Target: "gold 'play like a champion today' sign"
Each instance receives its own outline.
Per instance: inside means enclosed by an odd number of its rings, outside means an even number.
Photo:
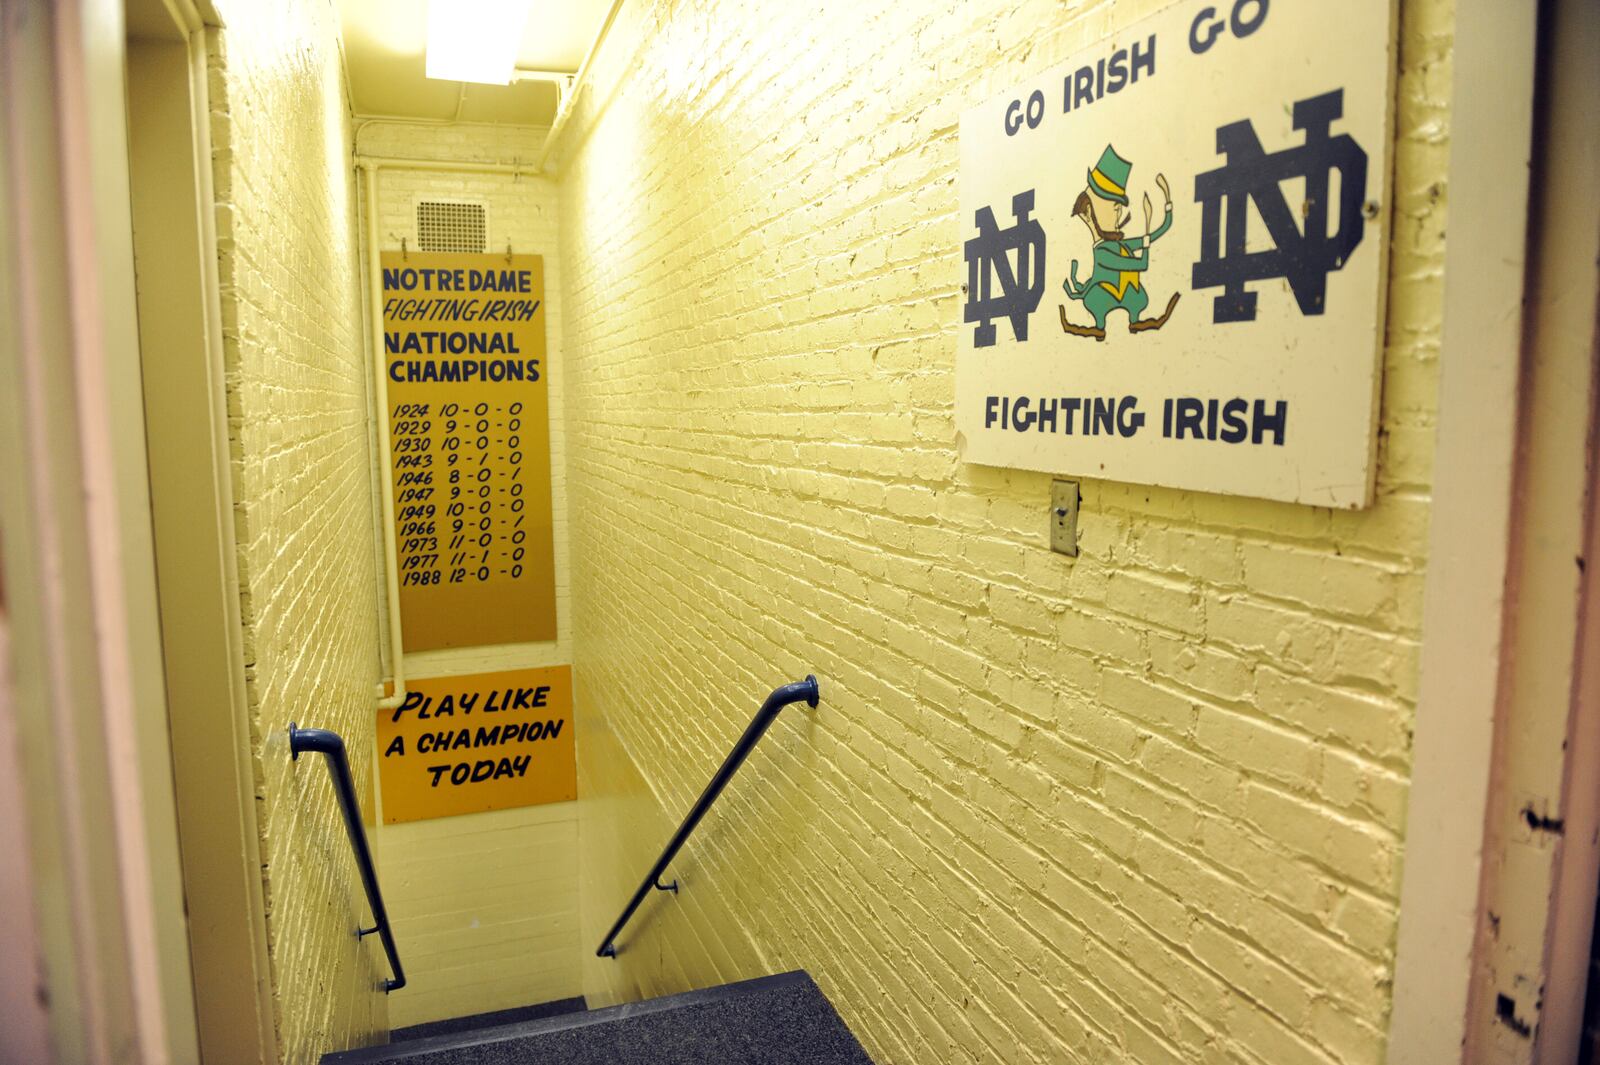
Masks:
[[[389,824],[568,800],[576,797],[575,751],[571,718],[571,666],[559,666],[409,682],[406,696],[399,708],[379,710],[377,727],[383,820]]]
[[[406,651],[556,639],[544,280],[540,255],[382,253],[385,350],[402,625]]]

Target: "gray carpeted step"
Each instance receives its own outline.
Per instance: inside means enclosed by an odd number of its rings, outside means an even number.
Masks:
[[[394,1062],[409,1065],[755,1065],[872,1065],[868,1057],[807,973],[797,971],[677,995],[517,1024],[327,1055],[322,1065],[377,1065]]]
[[[581,996],[571,998],[393,1029],[391,1033],[391,1043],[434,1037],[515,1024],[587,1010],[586,1000]]]

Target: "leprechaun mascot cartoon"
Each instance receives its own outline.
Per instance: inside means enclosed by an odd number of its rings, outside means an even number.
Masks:
[[[1060,306],[1061,327],[1067,334],[1105,340],[1108,314],[1119,309],[1127,313],[1130,333],[1159,329],[1166,323],[1181,295],[1174,292],[1159,318],[1141,319],[1150,301],[1142,280],[1150,261],[1150,246],[1171,227],[1173,207],[1168,183],[1161,173],[1155,179],[1165,198],[1164,218],[1158,227],[1151,231],[1152,205],[1147,192],[1142,199],[1146,236],[1130,238],[1123,233],[1129,218],[1127,188],[1132,165],[1108,145],[1088,175],[1087,186],[1074,203],[1073,216],[1082,220],[1093,240],[1093,270],[1085,281],[1078,280],[1078,260],[1072,260],[1070,275],[1062,284],[1070,299],[1081,301],[1095,322],[1089,327],[1068,321],[1065,304]]]

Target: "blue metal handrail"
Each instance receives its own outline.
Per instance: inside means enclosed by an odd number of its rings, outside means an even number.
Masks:
[[[383,989],[388,992],[405,987],[406,981],[377,879],[373,860],[362,821],[344,741],[337,733],[324,729],[298,728],[292,721],[289,726],[290,750],[295,761],[303,751],[324,755],[375,923],[372,928],[358,929],[358,939],[375,932],[379,934],[394,977],[384,982]]]
[[[685,842],[781,710],[789,704],[803,700],[814,709],[819,703],[819,691],[816,678],[809,674],[804,680],[779,687],[771,693],[728,755],[644,879],[596,952],[599,957],[616,957],[615,939],[652,889],[677,893],[679,883],[662,884],[660,878]]]

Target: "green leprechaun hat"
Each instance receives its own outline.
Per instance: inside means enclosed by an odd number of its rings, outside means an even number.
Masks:
[[[1093,193],[1101,198],[1114,201],[1126,206],[1130,203],[1125,189],[1131,172],[1131,163],[1116,153],[1113,147],[1108,144],[1095,167],[1088,171],[1088,187]]]

